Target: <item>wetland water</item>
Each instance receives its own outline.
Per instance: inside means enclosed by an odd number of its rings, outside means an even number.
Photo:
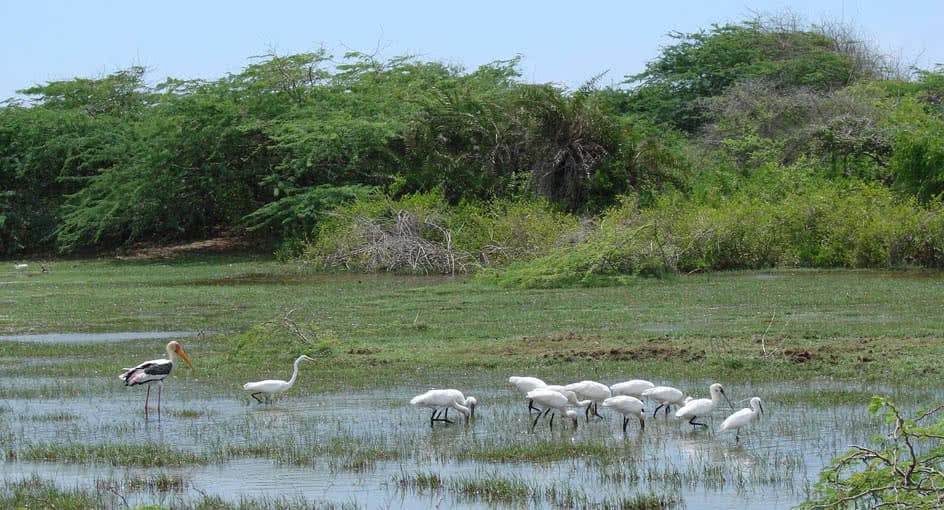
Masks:
[[[65,487],[110,487],[123,498],[115,504],[166,504],[214,495],[235,503],[241,499],[309,501],[368,508],[616,507],[622,500],[649,494],[680,501],[685,508],[788,508],[804,500],[820,469],[852,443],[863,443],[881,427],[863,411],[871,393],[895,389],[820,382],[806,384],[726,385],[738,409],[755,394],[764,398],[766,414],[744,431],[739,445],[731,435],[713,432],[731,409],[716,411],[710,431],[694,431],[688,423],[649,414],[643,433],[633,420],[625,437],[620,430],[621,417],[604,411],[607,420],[583,421],[575,431],[556,423],[552,431],[542,421],[532,434],[524,398],[507,383],[507,374],[458,375],[452,385],[479,399],[475,422],[430,427],[428,411],[409,407],[409,398],[430,388],[430,381],[363,392],[308,394],[295,390],[268,406],[255,403],[236,386],[231,391],[209,390],[195,374],[172,378],[165,385],[161,420],[146,421],[142,409],[144,388],[124,388],[114,373],[67,379],[18,375],[18,364],[0,363],[0,441],[7,453],[0,462],[0,475],[5,483],[37,476]],[[113,452],[126,445],[152,445],[164,459],[148,462],[157,467],[141,467]],[[662,381],[700,396],[707,392],[708,381]],[[42,454],[45,449],[85,449],[79,460]],[[130,480],[173,480],[169,487],[134,486]],[[614,374],[601,382],[611,384],[627,378]]]

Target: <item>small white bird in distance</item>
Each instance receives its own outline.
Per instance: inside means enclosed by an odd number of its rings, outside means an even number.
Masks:
[[[265,380],[253,382],[248,382],[243,385],[243,389],[250,392],[252,397],[260,403],[264,401],[258,398],[258,394],[265,394],[267,401],[271,401],[272,395],[284,392],[290,389],[296,381],[298,375],[300,362],[304,360],[311,361],[316,361],[306,355],[301,355],[293,362],[294,369],[291,377],[288,381],[280,380]]]
[[[466,423],[474,417],[477,400],[471,396],[466,398],[461,391],[454,389],[434,389],[414,397],[410,400],[410,404],[417,407],[424,407],[432,410],[432,414],[430,418],[430,425],[433,426],[435,421],[439,421],[447,423],[455,423],[448,419],[448,409],[451,408],[455,409],[467,417]]]
[[[667,418],[672,405],[683,406],[685,402],[685,397],[683,392],[677,388],[665,386],[657,386],[644,391],[641,396],[659,403],[653,412],[653,418],[659,410],[665,406],[665,414]]]
[[[549,423],[549,428],[553,428],[554,411],[558,411],[562,416],[570,417],[575,431],[577,427],[577,414],[573,407],[577,406],[581,407],[585,405],[589,406],[591,402],[579,402],[575,393],[572,391],[564,389],[558,390],[540,388],[531,391],[527,394],[527,398],[532,399],[537,406],[546,408],[543,415],[552,414]],[[531,430],[533,431],[542,414],[538,413],[531,425]]]
[[[634,397],[638,399],[642,399],[642,393],[647,390],[656,387],[652,382],[646,380],[634,379],[609,386],[613,396],[625,395]]]
[[[525,394],[533,390],[547,386],[544,381],[536,377],[520,376],[509,376],[509,382],[515,386],[520,391]],[[539,410],[533,406],[533,400],[529,400],[529,416],[532,410]]]
[[[640,430],[645,429],[645,424],[643,416],[644,410],[642,401],[634,397],[626,395],[619,395],[607,399],[602,402],[601,406],[611,408],[623,415],[623,419],[622,430],[625,435],[630,416],[636,416],[639,422]]]
[[[711,399],[704,398],[691,400],[676,412],[675,416],[680,419],[689,418],[689,423],[693,426],[701,426],[707,428],[708,424],[701,422],[696,422],[695,419],[700,416],[707,416],[717,407],[722,397],[727,400],[733,410],[733,406],[725,393],[722,384],[715,383],[710,386]]]
[[[736,430],[736,444],[739,440],[739,433],[740,429],[764,412],[761,399],[757,396],[750,399],[750,407],[741,409],[727,417],[722,423],[718,432],[724,432],[732,429]]]

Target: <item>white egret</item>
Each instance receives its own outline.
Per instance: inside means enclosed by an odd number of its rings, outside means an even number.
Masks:
[[[540,388],[531,391],[527,394],[527,398],[531,399],[540,407],[545,407],[544,415],[551,413],[551,417],[549,423],[549,427],[553,428],[554,411],[558,411],[564,416],[571,418],[575,430],[577,427],[577,414],[571,407],[582,404],[589,405],[589,402],[582,403],[578,401],[575,393],[568,390],[560,390],[560,391],[544,388]],[[540,412],[535,418],[531,426],[532,432],[542,415]]]
[[[436,390],[430,390],[411,399],[410,404],[417,407],[424,407],[432,410],[430,421],[431,428],[436,420],[448,423],[454,423],[448,417],[448,409],[451,408],[455,409],[466,416],[467,420],[474,418],[475,407],[477,402],[475,398],[470,396],[466,398],[461,391],[454,389],[440,389]],[[444,409],[444,413],[442,418],[439,417],[439,409]]]
[[[547,386],[544,381],[536,377],[520,376],[509,376],[509,382],[515,386],[520,391],[526,394],[533,390]],[[529,416],[532,410],[537,410],[533,404],[533,400],[529,400]]]
[[[602,406],[611,408],[615,410],[623,416],[623,420],[622,429],[625,435],[627,425],[629,421],[629,416],[636,416],[639,422],[640,430],[644,429],[645,425],[643,415],[644,411],[643,404],[638,398],[626,395],[620,395],[606,399],[602,402]]]
[[[266,400],[270,401],[273,394],[285,392],[290,389],[294,384],[298,375],[300,362],[304,360],[311,361],[316,361],[306,355],[301,355],[293,362],[293,372],[291,377],[288,381],[280,380],[265,380],[253,382],[248,382],[243,385],[244,390],[252,392],[250,395],[260,403],[264,401],[258,398],[258,394],[266,394]]]
[[[702,426],[707,428],[707,423],[693,421],[699,416],[705,416],[710,414],[715,409],[723,396],[727,400],[730,406],[730,401],[726,395],[723,387],[720,383],[715,383],[710,386],[711,398],[694,399],[688,402],[675,413],[675,416],[680,419],[689,418],[689,423],[694,426]]]
[[[761,399],[757,396],[750,399],[750,407],[741,409],[727,417],[722,423],[718,432],[724,432],[732,429],[736,430],[736,442],[739,442],[739,431],[741,427],[745,426],[752,420],[758,417],[764,412]]]
[[[613,396],[625,395],[635,397],[638,399],[642,397],[642,393],[647,390],[656,387],[651,381],[635,379],[615,384],[610,386],[610,389]]]
[[[609,387],[601,383],[594,381],[586,380],[570,384],[565,386],[566,389],[575,392],[578,398],[589,400],[593,403],[587,406],[585,414],[588,423],[591,412],[596,416],[602,418],[597,412],[596,405],[608,398],[612,396],[611,392]]]
[[[147,418],[150,384],[156,382],[158,386],[158,417],[160,417],[160,405],[162,386],[162,381],[169,375],[176,364],[178,354],[193,370],[192,363],[180,344],[176,341],[171,341],[166,345],[167,359],[159,359],[143,362],[132,368],[123,368],[124,372],[119,377],[127,386],[131,386],[143,384],[147,385],[147,389],[144,409]]]
[[[642,392],[642,397],[647,398],[659,403],[653,412],[653,418],[661,408],[665,407],[665,414],[668,416],[671,405],[684,406],[685,398],[684,393],[677,388],[665,386],[657,386]]]

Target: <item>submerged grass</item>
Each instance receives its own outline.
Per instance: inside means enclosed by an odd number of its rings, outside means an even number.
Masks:
[[[12,449],[7,450],[7,460],[21,460],[43,462],[55,462],[79,464],[92,463],[101,463],[116,466],[149,467],[167,467],[205,464],[209,461],[208,457],[156,444],[64,444],[43,443],[28,445],[19,451]]]
[[[85,510],[94,509],[102,510],[123,509],[131,507],[123,492],[125,490],[136,491],[141,487],[123,485],[106,481],[96,484],[94,489],[80,487],[68,489],[61,488],[51,481],[34,476],[27,479],[12,482],[8,481],[0,485],[0,508],[23,509]],[[358,505],[350,502],[340,503],[308,500],[303,498],[275,497],[269,498],[241,498],[237,501],[228,501],[218,497],[204,495],[194,501],[190,501],[174,498],[168,504],[134,507],[143,510],[161,510],[165,509],[184,510],[358,510]]]

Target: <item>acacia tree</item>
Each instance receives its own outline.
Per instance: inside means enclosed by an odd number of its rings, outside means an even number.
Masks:
[[[834,508],[884,507],[908,509],[940,508],[944,503],[944,450],[940,443],[944,436],[944,421],[932,422],[944,407],[938,406],[918,411],[914,417],[908,417],[892,402],[885,398],[877,396],[872,399],[868,411],[873,414],[880,414],[889,430],[874,446],[855,445],[851,450],[837,458],[822,473],[816,487],[816,498],[805,503],[801,507],[807,510]]]
[[[797,23],[787,24],[776,18],[771,20],[754,20],[737,24],[715,25],[710,29],[692,33],[674,32],[668,35],[677,42],[664,48],[660,56],[647,64],[643,72],[627,77],[626,83],[635,86],[634,99],[627,105],[632,112],[639,113],[689,132],[695,132],[706,123],[706,112],[701,100],[720,95],[734,83],[744,80],[758,80],[774,84],[779,88],[803,87],[820,91],[841,88],[859,79],[878,77],[880,70],[868,67],[873,64],[849,48],[860,48],[847,42],[843,44],[813,27],[802,27]]]

